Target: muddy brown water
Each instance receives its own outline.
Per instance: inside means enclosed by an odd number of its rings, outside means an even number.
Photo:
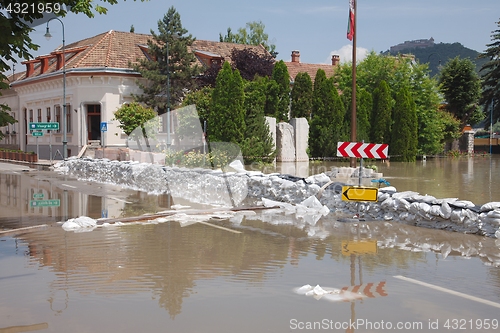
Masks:
[[[247,217],[238,225],[225,220],[213,220],[209,223],[241,232],[236,233],[202,224],[181,225],[177,222],[153,224],[134,224],[96,229],[90,232],[66,232],[56,224],[14,235],[0,236],[0,332],[281,332],[304,331],[362,332],[412,331],[417,332],[494,332],[500,328],[500,240],[471,235],[415,227],[393,222],[340,223],[331,215],[320,219],[321,237],[308,237],[307,228],[298,227],[293,216],[287,216],[288,224],[272,224],[277,218],[264,211]],[[0,171],[0,230],[32,226],[83,215],[95,217],[131,216],[165,209],[173,203],[167,196],[152,196],[110,185],[81,182],[44,170],[26,172],[6,169]],[[480,204],[500,200],[498,188],[500,158],[477,158],[471,159],[445,159],[421,161],[411,165],[376,163],[386,179],[400,190],[411,190],[440,197],[457,197]],[[321,298],[297,294],[295,289],[307,284],[344,292]],[[55,206],[31,207],[33,200],[61,200],[47,203]],[[307,166],[312,172],[340,163]],[[279,166],[283,171],[291,166]]]

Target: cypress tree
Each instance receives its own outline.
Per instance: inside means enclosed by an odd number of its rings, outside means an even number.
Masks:
[[[370,140],[370,128],[371,130],[370,117],[372,112],[373,104],[372,95],[365,89],[357,87],[356,102],[356,142],[364,142],[368,143]],[[347,107],[344,113],[345,126],[346,140],[350,140],[347,134],[350,132],[346,129],[350,130],[351,124],[352,92],[351,94],[352,89],[349,88],[344,90],[342,99]]]
[[[371,117],[371,142],[376,143],[390,143],[390,136],[392,124],[392,107],[394,103],[389,86],[386,81],[382,80],[374,91],[373,100],[373,111]]]
[[[215,87],[212,94],[212,103],[210,111],[209,127],[208,136],[210,141],[229,142],[238,144],[242,142],[245,130],[245,114],[243,104],[244,100],[243,81],[238,70],[233,71],[228,62],[225,62],[217,77]]]
[[[313,93],[312,80],[308,73],[298,73],[295,79],[291,92],[291,118],[296,118],[303,117],[309,120],[311,114]]]
[[[415,104],[407,87],[404,87],[397,93],[394,111],[394,122],[393,131],[391,134],[391,144],[389,148],[390,150],[391,160],[409,162],[414,162],[416,159],[418,140],[418,121]]]
[[[269,93],[276,93],[276,109],[274,112],[276,118],[278,122],[283,121],[289,121],[290,90],[290,78],[286,64],[281,60],[275,64],[273,70],[271,79],[277,83],[277,86],[273,86]]]
[[[247,82],[245,86],[245,99],[244,106],[246,114],[245,121],[246,128],[245,133],[245,137],[241,145],[241,149],[246,164],[253,162],[270,162],[274,159],[275,153],[273,142],[270,134],[269,127],[265,119],[264,111],[266,100],[266,91],[268,79],[258,77],[253,81]]]
[[[324,70],[318,70],[316,77],[315,84],[313,103],[313,117],[311,121],[309,140],[309,144],[310,152],[313,157],[332,157],[336,155],[337,141],[344,141],[346,137],[345,125],[344,121],[345,113],[345,108],[332,79],[327,79]]]
[[[367,90],[360,88],[356,94],[357,104],[357,110],[356,114],[357,124],[356,122],[357,128],[356,133],[358,142],[369,142],[370,138],[370,133],[371,127],[370,120],[370,116],[372,112],[373,105],[373,101],[372,96]]]

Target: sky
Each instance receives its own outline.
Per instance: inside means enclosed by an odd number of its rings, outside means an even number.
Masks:
[[[253,21],[262,21],[270,42],[277,46],[278,60],[290,61],[292,50],[299,50],[302,63],[330,64],[332,54],[339,54],[342,61],[350,61],[352,53],[352,43],[346,37],[349,0],[256,0],[243,2],[231,0],[171,0],[127,1],[119,0],[117,5],[104,4],[109,10],[107,15],[96,15],[93,19],[81,14],[69,14],[63,18],[66,45],[110,30],[129,31],[132,24],[136,33],[148,33],[152,30],[157,31],[157,24],[172,5],[180,15],[183,27],[197,39],[218,41],[220,33],[225,34],[229,26],[234,31]],[[399,43],[409,40],[434,38],[436,43],[458,43],[482,53],[491,41],[491,32],[499,28],[496,22],[500,21],[500,0],[357,0],[357,43],[359,60],[368,51],[382,52]],[[62,44],[62,25],[53,19],[49,25],[53,38],[48,42],[44,37],[46,25],[38,26],[30,36],[41,47],[32,53],[33,56],[48,54]],[[19,63],[16,67],[24,69]]]

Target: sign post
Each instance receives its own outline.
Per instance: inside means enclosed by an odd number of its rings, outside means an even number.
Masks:
[[[374,187],[362,187],[361,184],[362,176],[363,158],[380,159],[387,159],[388,155],[388,144],[379,144],[359,142],[338,142],[337,149],[337,156],[355,158],[360,158],[359,177],[359,182],[358,186],[343,186],[341,196],[342,200],[349,201],[377,201],[378,197],[378,189]],[[359,217],[359,205],[358,208],[358,212],[357,216]]]
[[[39,156],[40,156],[39,151],[39,137],[45,136],[44,135],[44,130],[59,130],[59,123],[57,122],[30,122],[29,125],[29,130],[33,131],[32,136],[36,138],[37,154]],[[52,162],[52,136],[50,133],[49,144],[49,151],[50,159]]]
[[[102,157],[104,158],[105,140],[105,132],[107,132],[107,122],[101,122],[100,124],[100,128],[102,133],[101,135],[102,143],[103,155]]]

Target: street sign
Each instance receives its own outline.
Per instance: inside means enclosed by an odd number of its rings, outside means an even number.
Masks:
[[[59,130],[59,123],[57,122],[41,122],[33,123],[35,122],[30,122],[29,125],[29,129],[32,130]]]
[[[342,200],[347,201],[377,201],[378,193],[378,189],[373,187],[348,186],[342,186]]]
[[[33,196],[34,199],[42,199],[44,198],[44,194],[42,193],[34,193]]]
[[[337,156],[346,157],[366,158],[379,159],[387,159],[388,153],[388,144],[359,143],[361,142],[338,142],[337,151]]]
[[[60,199],[51,199],[49,200],[31,200],[30,203],[30,207],[59,207],[60,205]]]
[[[107,130],[107,122],[102,122],[101,121],[100,128],[102,132],[106,132]]]
[[[32,132],[32,136],[35,137],[40,137],[44,136],[44,133],[42,132]]]

